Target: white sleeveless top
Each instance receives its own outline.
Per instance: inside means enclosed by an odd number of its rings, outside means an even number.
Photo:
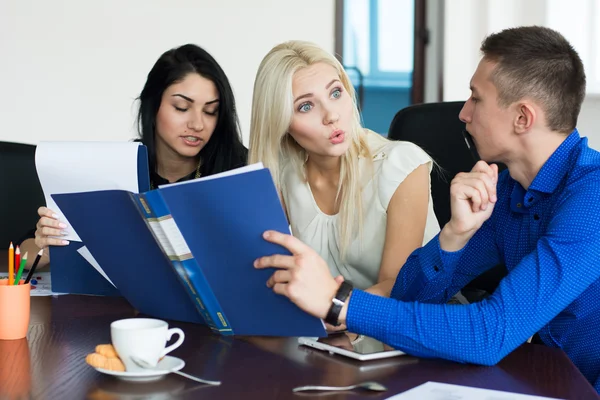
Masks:
[[[327,215],[320,210],[313,196],[308,182],[289,164],[282,170],[282,194],[287,210],[293,235],[311,247],[326,261],[333,276],[341,275],[359,289],[365,289],[377,283],[384,248],[387,218],[387,207],[397,188],[409,174],[422,164],[427,164],[431,174],[432,160],[421,148],[409,142],[396,141],[382,142],[380,138],[373,137],[376,133],[367,131],[367,142],[373,156],[373,167],[371,174],[365,159],[359,160],[359,169],[363,180],[368,182],[363,187],[363,229],[362,242],[357,236],[352,242],[346,252],[346,260],[342,262],[339,247],[340,240],[337,215]],[[430,189],[428,212],[423,240],[424,245],[441,230],[434,213]]]

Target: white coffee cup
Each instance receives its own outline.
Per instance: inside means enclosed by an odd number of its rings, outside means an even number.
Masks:
[[[157,365],[160,358],[179,347],[183,343],[185,336],[182,330],[178,328],[174,328],[168,329],[168,324],[164,321],[156,319],[140,318],[129,318],[115,321],[111,323],[111,337],[112,343],[117,353],[124,364],[127,372],[145,370],[131,360],[131,356],[139,358],[153,366]],[[179,336],[176,342],[166,348],[166,343],[170,340],[173,334],[178,334]]]

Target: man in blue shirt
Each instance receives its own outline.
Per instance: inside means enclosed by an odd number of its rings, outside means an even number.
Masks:
[[[292,256],[277,255],[261,258],[255,262],[256,268],[279,267],[267,283],[275,292],[287,296],[304,310],[333,324],[346,324],[350,331],[373,337],[413,355],[489,365],[496,363],[536,333],[545,345],[562,349],[600,393],[600,191],[600,154],[590,148],[575,128],[585,92],[585,74],[579,55],[559,33],[543,27],[523,27],[505,30],[489,36],[482,44],[483,57],[471,81],[471,95],[460,114],[473,138],[482,160],[504,162],[509,169],[499,175],[497,166],[480,160],[469,173],[458,174],[451,183],[451,218],[437,237],[411,255],[400,271],[389,298],[381,297],[352,288],[339,277],[332,278],[325,262],[311,249],[293,237],[276,232],[265,232],[265,239],[282,245],[292,252]],[[467,305],[446,305],[447,300],[472,279],[501,261],[507,266],[508,273],[492,296],[478,303]]]

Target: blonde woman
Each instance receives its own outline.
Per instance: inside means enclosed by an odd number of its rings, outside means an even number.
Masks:
[[[294,235],[318,252],[328,264],[332,274],[351,281],[355,287],[388,296],[400,269],[412,251],[431,240],[440,230],[433,209],[430,188],[432,161],[423,150],[411,143],[391,141],[361,126],[352,84],[340,63],[331,55],[314,44],[300,41],[290,41],[277,46],[268,53],[260,65],[254,85],[250,138],[250,162],[262,162],[270,169],[286,210]]]

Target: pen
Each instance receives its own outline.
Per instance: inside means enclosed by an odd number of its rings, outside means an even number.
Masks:
[[[463,129],[462,133],[467,146],[475,163],[477,163],[480,159],[480,157],[478,153],[475,145],[471,136],[468,131],[464,130]]]
[[[43,249],[40,249],[40,250],[37,254],[36,258],[32,266],[29,271],[24,283],[25,284],[29,283],[40,260],[43,253]]]
[[[21,261],[16,278],[15,277],[14,285],[19,285],[19,284],[23,270],[27,261],[28,253],[27,251],[24,255],[24,256]]]
[[[19,245],[16,246],[15,255],[15,264],[14,262],[15,274],[16,274],[20,265],[21,259],[21,254]]]

